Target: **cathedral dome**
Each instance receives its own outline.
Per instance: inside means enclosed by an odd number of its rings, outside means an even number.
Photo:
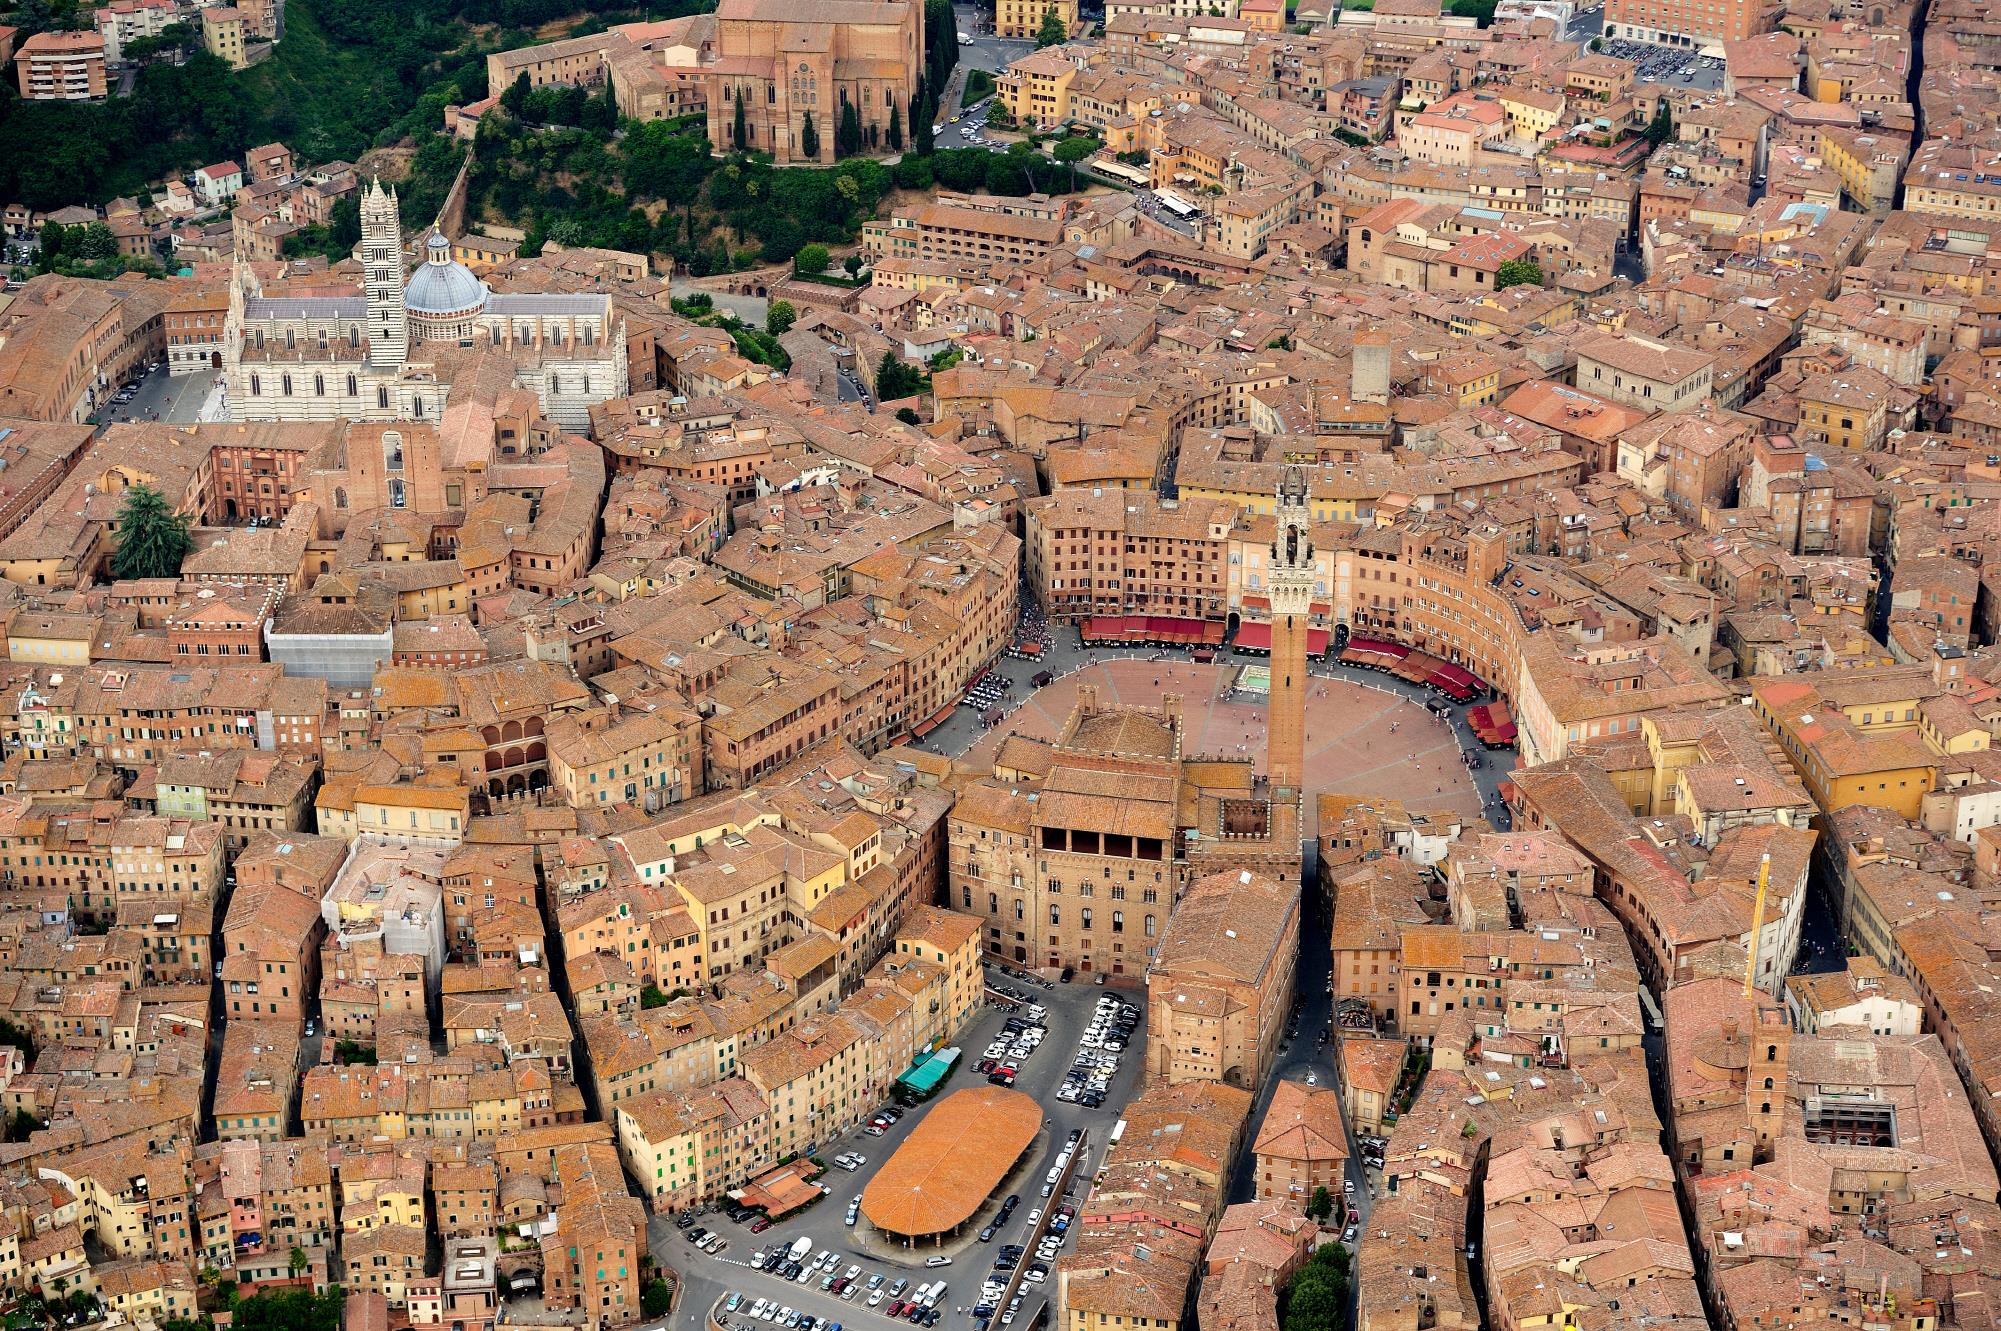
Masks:
[[[484,309],[489,295],[487,288],[469,269],[451,258],[449,241],[435,230],[426,243],[426,260],[411,277],[405,291],[406,308],[415,316],[464,314]]]

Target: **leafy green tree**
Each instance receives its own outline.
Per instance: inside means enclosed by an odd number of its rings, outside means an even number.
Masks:
[[[1305,1209],[1306,1216],[1323,1221],[1332,1214],[1333,1202],[1329,1190],[1323,1186],[1317,1186],[1314,1191]]]
[[[237,1300],[233,1308],[233,1327],[238,1331],[338,1331],[341,1323],[342,1294],[337,1286],[322,1294],[296,1288],[257,1294]]]
[[[1063,20],[1053,3],[1045,11],[1036,35],[1035,44],[1038,49],[1063,43],[1069,39],[1068,25]]]
[[[115,258],[118,254],[118,241],[108,226],[101,222],[91,222],[82,228],[81,235],[76,238],[75,251],[78,258],[88,261],[98,261]]]
[[[885,351],[878,367],[875,388],[878,401],[889,401],[912,396],[928,390],[928,383],[925,375],[898,358],[893,351]]]
[[[774,337],[781,336],[791,328],[796,321],[797,315],[795,307],[783,299],[771,301],[768,306],[765,323],[767,333]]]
[[[894,416],[899,422],[913,426],[919,426],[923,423],[921,416],[912,408],[906,406],[898,409]]]
[[[130,486],[125,492],[117,520],[118,546],[112,557],[113,576],[119,580],[176,577],[193,544],[186,516],[174,512],[159,492],[143,482]]]
[[[631,127],[619,143],[622,179],[628,197],[668,200],[679,203],[690,201],[701,188],[714,164],[705,139],[681,133],[664,121],[648,121]]]
[[[191,47],[197,39],[197,30],[188,22],[175,22],[166,26],[157,34],[142,36],[122,44],[121,53],[126,60],[142,64],[163,53],[177,52]]]
[[[901,108],[892,97],[887,133],[887,141],[891,151],[901,151],[904,145]]]
[[[749,134],[747,124],[747,111],[743,92],[738,88],[734,101],[734,117],[733,136],[734,146],[738,152],[749,151]]]
[[[309,1256],[303,1247],[295,1245],[291,1248],[288,1258],[288,1269],[292,1277],[296,1279],[304,1273],[310,1264]]]
[[[642,988],[640,997],[642,1009],[649,1010],[667,1005],[670,1000],[656,985],[648,984]]]
[[[24,1109],[17,1109],[6,1122],[6,1140],[13,1142],[23,1142],[42,1127],[41,1122],[30,1112]]]
[[[1073,191],[1077,188],[1077,164],[1093,156],[1103,145],[1099,140],[1086,136],[1076,136],[1060,141],[1053,150],[1054,159],[1068,167],[1069,188]]]
[[[802,156],[809,161],[818,161],[820,154],[819,135],[811,110],[804,113],[800,136],[800,144]]]
[[[829,250],[825,244],[813,243],[805,246],[799,250],[795,259],[795,271],[803,274],[816,275],[824,273],[831,261]]]
[[[75,0],[23,0],[12,16],[11,24],[19,29],[19,37],[23,39],[41,32],[79,30],[91,26],[87,17],[81,12]]]
[[[69,243],[69,228],[58,222],[48,221],[41,228],[38,238],[38,267],[42,272],[52,271],[56,263],[63,255]]]
[[[1674,134],[1672,111],[1667,99],[1663,96],[1658,104],[1656,113],[1645,131],[1645,137],[1656,147],[1668,141]]]
[[[1345,1301],[1340,1297],[1335,1281],[1321,1276],[1310,1267],[1293,1280],[1282,1326],[1284,1331],[1337,1331],[1345,1325]]]
[[[663,1317],[669,1312],[672,1302],[672,1288],[664,1279],[656,1278],[647,1283],[642,1290],[642,1315],[649,1319]]]
[[[342,1064],[353,1066],[375,1066],[377,1062],[377,1053],[373,1047],[364,1046],[352,1040],[342,1039],[335,1043],[335,1054]]]
[[[522,117],[533,90],[529,74],[524,71],[503,93],[500,100],[501,107],[510,115],[518,119]]]
[[[617,105],[611,85],[608,82],[586,100],[582,116],[577,123],[584,129],[607,135],[616,129],[618,121]]]
[[[1533,259],[1516,259],[1503,262],[1497,270],[1495,286],[1496,291],[1519,285],[1529,285],[1542,286],[1544,275],[1538,264]]]

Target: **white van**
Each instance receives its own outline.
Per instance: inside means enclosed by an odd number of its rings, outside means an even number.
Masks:
[[[789,1250],[788,1256],[791,1261],[803,1262],[813,1250],[813,1242],[810,1237],[802,1237],[794,1241]]]

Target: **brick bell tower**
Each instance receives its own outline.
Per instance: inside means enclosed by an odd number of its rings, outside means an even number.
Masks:
[[[1301,821],[1305,705],[1308,683],[1308,642],[1316,574],[1310,531],[1311,510],[1305,474],[1296,466],[1287,468],[1276,495],[1274,540],[1269,553],[1271,636],[1270,681],[1267,744],[1267,769],[1271,793],[1273,840],[1297,843]]]

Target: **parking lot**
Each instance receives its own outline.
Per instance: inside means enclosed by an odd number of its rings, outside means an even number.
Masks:
[[[831,1166],[819,1182],[829,1191],[822,1201],[753,1234],[751,1222],[733,1223],[721,1209],[692,1215],[684,1227],[661,1215],[649,1225],[649,1245],[657,1261],[679,1273],[682,1286],[674,1326],[700,1327],[713,1311],[733,1331],[777,1327],[785,1311],[793,1313],[793,1331],[889,1331],[891,1306],[909,1303],[920,1285],[946,1284],[928,1308],[918,1309],[918,1324],[980,1331],[974,1316],[982,1281],[1007,1244],[1022,1247],[1013,1257],[1023,1293],[1009,1321],[1005,1305],[996,1309],[988,1331],[1028,1331],[1045,1312],[1046,1271],[1068,1235],[1039,1250],[1042,1229],[1068,1220],[1059,1210],[1080,1200],[1105,1152],[1108,1134],[1138,1083],[1144,1048],[1144,995],[1083,983],[1048,983],[989,967],[988,983],[1021,995],[1020,1019],[1027,1021],[1027,1002],[1045,1008],[1037,1036],[1025,1039],[1005,1026],[1018,1009],[989,1003],[957,1038],[961,1060],[930,1101],[908,1108],[887,1128],[866,1122],[851,1132],[817,1144],[814,1154]],[[853,1228],[845,1222],[870,1179],[940,1098],[1000,1074],[1003,1066],[1013,1066],[1012,1085],[1046,1107],[1043,1131],[1003,1188],[1015,1201],[991,1197],[957,1243],[907,1250],[895,1246],[857,1215]],[[1083,1045],[1102,999],[1134,1008],[1130,1024],[1100,1023],[1095,1047]],[[1039,1196],[1048,1172],[1070,1147],[1077,1133],[1067,1190]],[[760,1250],[786,1254],[776,1269],[753,1269],[751,1259]],[[688,1239],[698,1229],[710,1232],[707,1252]],[[810,1241],[803,1260],[789,1256],[801,1239]],[[761,1298],[772,1318],[750,1316]],[[1046,1268],[1042,1280],[1027,1279],[1037,1265]],[[1092,1066],[1083,1070],[1076,1061],[1088,1052]],[[726,1309],[730,1295],[739,1296],[736,1311]],[[790,1278],[784,1262],[800,1261]],[[1109,1051],[1106,1036],[1124,1048]],[[911,1325],[907,1308],[897,1319]]]
[[[988,96],[958,112],[954,112],[937,135],[938,146],[948,148],[971,147],[983,147],[993,152],[1005,152],[1006,146],[988,136],[987,116],[994,99]]]
[[[164,367],[150,371],[119,392],[130,394],[121,403],[114,394],[92,418],[95,423],[154,420],[182,423],[222,420],[226,414],[226,401],[218,375],[204,373],[170,376]]]
[[[955,5],[955,18],[959,34],[971,40],[961,43],[959,61],[967,69],[982,69],[996,73],[1004,69],[1013,61],[1035,50],[1033,41],[1014,38],[1000,38],[993,35],[994,8],[990,6]]]
[[[1702,55],[1693,49],[1652,44],[1622,39],[1606,38],[1603,44],[1603,53],[1636,63],[1639,80],[1657,82],[1677,82],[1705,90],[1720,88],[1724,71],[1722,58]]]

